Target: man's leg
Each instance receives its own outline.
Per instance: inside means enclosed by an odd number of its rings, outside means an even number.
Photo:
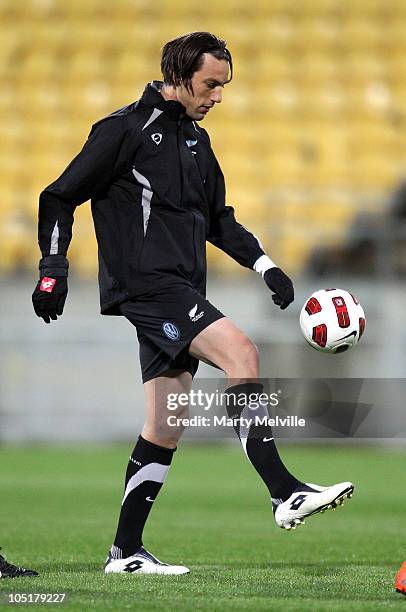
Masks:
[[[254,424],[249,427],[240,426],[238,418],[254,417],[259,412],[250,406],[250,402],[262,392],[263,388],[258,382],[259,372],[259,363],[258,350],[248,337],[226,317],[211,324],[195,337],[190,346],[190,354],[194,357],[212,362],[225,372],[229,385],[226,391],[228,397],[227,410],[230,417],[236,420],[235,428],[247,456],[265,483],[271,495],[276,520],[279,526],[289,529],[302,522],[304,517],[337,505],[352,494],[353,486],[349,481],[331,487],[310,486],[297,480],[285,467],[278,453],[270,426],[258,426]]]
[[[250,396],[261,393],[263,389],[262,385],[258,383],[259,371],[259,361],[258,350],[251,340],[228,319],[224,318],[215,322],[200,333],[191,343],[190,352],[195,357],[208,359],[216,364],[225,372],[228,382],[226,393],[229,399],[227,409],[229,416],[237,419],[246,414],[249,409]],[[285,467],[278,453],[270,427],[261,427],[260,433],[257,426],[252,425],[248,433],[238,426],[236,430],[247,456],[265,483],[274,499],[287,499],[300,483]],[[239,402],[233,401],[233,397],[239,397]],[[246,395],[246,403],[240,400]],[[250,415],[255,417],[255,411]]]
[[[147,406],[146,422],[128,463],[125,481],[125,488],[117,531],[106,568],[113,572],[115,566],[110,563],[111,559],[129,559],[143,548],[142,533],[150,511],[167,475],[177,443],[185,428],[170,426],[167,421],[168,413],[168,394],[190,393],[192,378],[190,372],[171,372],[144,383]],[[171,417],[186,418],[188,414],[188,407],[184,406],[170,411]],[[133,562],[129,571],[135,571],[140,568]],[[179,571],[171,573],[185,573]]]

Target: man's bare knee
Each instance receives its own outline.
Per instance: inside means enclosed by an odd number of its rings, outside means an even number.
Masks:
[[[226,374],[229,378],[257,378],[259,371],[259,352],[257,346],[247,337],[236,346],[236,350],[230,353],[227,365]]]
[[[259,352],[258,348],[251,340],[247,339],[247,341],[245,349],[244,354],[246,361],[247,367],[252,370],[258,373],[259,365]]]

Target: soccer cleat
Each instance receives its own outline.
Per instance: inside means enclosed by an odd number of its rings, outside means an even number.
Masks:
[[[127,558],[121,559],[115,559],[109,554],[105,564],[105,573],[119,573],[146,574],[179,575],[189,573],[190,570],[187,567],[167,564],[160,561],[150,553],[141,547],[135,554]]]
[[[324,512],[328,509],[334,509],[339,505],[343,505],[346,498],[351,498],[353,493],[354,487],[351,482],[343,482],[328,487],[324,487],[308,483],[299,485],[289,498],[285,501],[276,505],[273,501],[273,507],[275,519],[278,526],[287,530],[296,529],[297,525],[304,524],[304,519],[315,514]]]
[[[38,572],[32,570],[19,567],[8,562],[6,560],[1,554],[0,557],[0,578],[10,578],[25,577],[38,576]]]
[[[397,573],[395,581],[395,587],[396,591],[405,595],[406,595],[406,561],[404,561],[401,566],[398,573]]]

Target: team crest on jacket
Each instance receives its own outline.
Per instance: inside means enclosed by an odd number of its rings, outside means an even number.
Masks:
[[[165,334],[170,340],[175,341],[179,340],[180,336],[180,334],[179,330],[176,325],[170,322],[164,322],[162,326],[162,328]]]
[[[151,135],[152,140],[154,141],[156,145],[159,145],[161,143],[162,139],[162,134],[160,133],[155,133]]]

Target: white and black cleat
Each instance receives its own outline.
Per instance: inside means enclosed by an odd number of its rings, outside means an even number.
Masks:
[[[150,553],[141,547],[135,554],[127,558],[121,559],[115,559],[109,554],[105,564],[105,573],[142,574],[180,575],[189,573],[190,570],[187,567],[167,564],[160,561]]]
[[[287,530],[296,529],[297,525],[304,524],[304,519],[318,513],[323,513],[329,509],[334,509],[339,505],[343,505],[345,500],[351,498],[354,490],[354,485],[350,482],[343,482],[328,487],[324,487],[308,483],[298,486],[297,488],[287,500],[278,504],[273,503],[274,514],[276,522],[278,526]]]
[[[34,570],[24,568],[20,567],[8,562],[4,557],[5,556],[0,555],[0,579],[9,578],[29,577],[38,576],[38,572]]]

